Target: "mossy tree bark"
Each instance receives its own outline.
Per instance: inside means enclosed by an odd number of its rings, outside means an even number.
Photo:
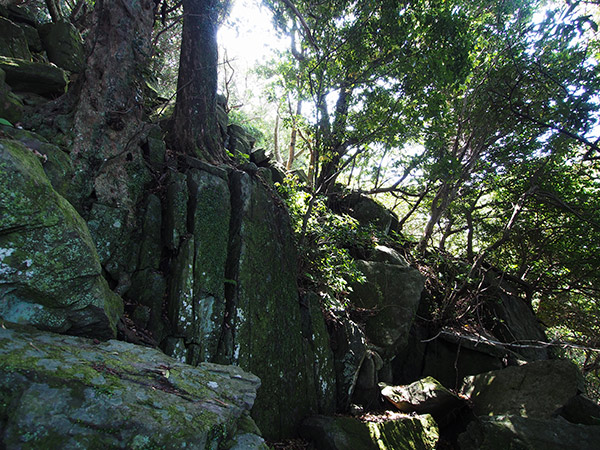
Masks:
[[[219,136],[216,111],[218,49],[216,37],[221,0],[183,0],[184,18],[176,103],[170,138],[172,144],[179,152],[196,155],[209,162],[216,163],[225,160],[225,154]]]
[[[73,128],[75,135],[71,156],[76,172],[74,183],[80,197],[76,202],[79,210],[86,210],[90,199],[94,198],[106,205],[120,207],[132,211],[138,200],[139,192],[131,189],[131,166],[143,166],[140,144],[144,137],[142,97],[144,87],[143,70],[150,56],[154,0],[96,0],[93,15],[93,27],[90,33],[89,53],[77,96],[77,101]]]

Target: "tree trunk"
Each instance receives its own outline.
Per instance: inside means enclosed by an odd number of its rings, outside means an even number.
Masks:
[[[46,5],[49,13],[53,22],[58,22],[62,20],[63,18],[63,13],[61,7],[60,1],[58,0],[45,0]]]
[[[286,166],[286,171],[291,171],[296,155],[295,151],[296,147],[297,138],[298,130],[298,117],[300,116],[302,108],[302,101],[298,100],[297,102],[295,114],[292,118],[292,128],[290,142],[289,147],[288,158]]]
[[[133,166],[143,166],[140,142],[144,139],[143,106],[140,100],[143,96],[143,68],[147,65],[153,25],[153,0],[96,0],[91,31],[91,50],[78,92],[69,92],[78,96],[75,110],[73,130],[75,134],[71,156],[76,173],[72,191],[77,198],[72,199],[80,211],[84,213],[94,197],[104,205],[118,207],[129,211],[132,215],[140,193],[132,188],[130,173]]]
[[[216,103],[218,52],[216,36],[218,25],[218,18],[221,2],[217,0],[183,0],[184,16],[176,103],[170,137],[171,144],[180,152],[197,156],[211,163],[223,162],[226,158],[219,135],[216,117]]]

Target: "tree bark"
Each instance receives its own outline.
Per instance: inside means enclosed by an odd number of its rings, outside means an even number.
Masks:
[[[144,138],[143,113],[143,68],[147,65],[153,24],[153,0],[96,0],[93,15],[93,27],[90,32],[91,43],[85,71],[80,81],[79,92],[69,92],[78,97],[75,109],[73,130],[75,135],[71,153],[71,157],[76,173],[72,188],[78,198],[73,199],[80,212],[84,211],[93,197],[105,205],[119,207],[132,213],[138,200],[139,193],[131,189],[130,166],[144,165],[139,144]]]
[[[218,163],[224,161],[226,157],[219,135],[216,117],[216,103],[218,52],[216,36],[218,25],[218,18],[221,4],[220,0],[183,0],[184,16],[176,103],[170,137],[171,145],[180,152],[197,156],[211,163]]]

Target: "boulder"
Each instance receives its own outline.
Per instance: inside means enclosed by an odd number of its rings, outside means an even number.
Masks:
[[[63,70],[53,65],[0,56],[0,69],[4,70],[6,74],[6,82],[15,91],[30,92],[47,96],[58,96],[65,93],[68,82],[66,74]]]
[[[122,312],[122,300],[110,290],[102,275],[102,271],[94,245],[85,223],[70,204],[53,189],[37,157],[32,151],[16,141],[0,140],[0,300],[0,317],[7,321],[30,324],[46,330],[103,338],[115,336],[116,323]]]
[[[375,249],[373,257],[369,259],[375,262],[386,263],[405,267],[409,267],[409,265],[405,258],[396,250],[387,246],[377,245]]]
[[[577,367],[572,362],[565,360],[545,360],[530,363],[520,366],[514,366],[465,378],[461,391],[465,395],[469,397],[473,405],[473,411],[476,416],[506,414],[545,419],[553,416],[574,396],[583,390],[583,379]]]
[[[329,206],[334,212],[341,213],[345,213],[358,220],[361,225],[367,226],[371,225],[384,233],[388,233],[398,221],[395,215],[379,203],[372,199],[359,193],[353,193],[345,195],[332,196],[329,201]]]
[[[573,423],[588,425],[600,425],[600,405],[594,401],[582,394],[580,394],[573,397],[565,404],[560,413],[561,416],[570,422]]]
[[[85,63],[85,55],[82,37],[77,30],[70,22],[62,21],[53,23],[47,23],[40,26],[38,32],[45,50],[50,61],[59,67],[70,72],[79,73],[84,69]]]
[[[29,50],[25,34],[21,27],[5,17],[0,17],[0,56],[15,58],[27,61],[31,61],[32,56]]]
[[[3,118],[14,124],[20,121],[23,116],[23,110],[24,106],[22,100],[12,92],[11,88],[5,83],[6,76],[5,72],[0,68],[0,118]]]
[[[541,419],[509,416],[480,417],[469,424],[466,431],[459,436],[458,440],[461,450],[504,450],[508,449],[547,450],[563,450],[567,449],[590,450],[596,450],[600,441],[600,426],[588,426],[572,424],[563,420],[553,419]]]
[[[237,433],[240,418],[251,409],[260,383],[258,378],[236,367],[205,363],[196,368],[179,363],[156,350],[117,341],[101,343],[81,338],[47,333],[7,324],[0,329],[0,443],[3,448],[113,448],[118,449],[179,448],[218,448]]]
[[[501,274],[490,271],[486,274],[486,281],[491,285],[488,289],[488,300],[484,303],[483,314],[489,321],[488,327],[499,340],[509,343],[523,341],[528,345],[520,345],[511,347],[514,351],[520,353],[526,360],[534,360],[549,359],[548,348],[543,344],[547,342],[546,336],[530,305],[528,305],[522,297],[518,295],[516,288],[508,281],[503,279]]]
[[[407,450],[435,450],[439,435],[439,431],[432,417],[427,415],[419,416],[406,416],[388,420],[373,422],[364,422],[354,418],[340,416],[336,417],[318,416],[310,417],[303,422],[300,431],[301,436],[305,439],[314,443],[316,448],[320,450],[379,450],[384,449]]]
[[[430,414],[436,418],[441,417],[461,408],[465,405],[465,401],[444,387],[438,381],[431,377],[425,378],[406,386],[384,386],[381,391],[381,395],[399,409],[400,411],[408,413],[415,412],[418,414]]]
[[[366,283],[353,283],[349,299],[353,306],[373,310],[375,314],[367,319],[365,329],[370,342],[383,350],[382,356],[391,357],[396,354],[398,350],[407,344],[409,332],[417,311],[424,282],[423,276],[415,269],[405,266],[376,262],[357,260],[357,267],[366,277]]]
[[[232,124],[227,127],[228,141],[227,149],[235,155],[237,153],[243,154],[249,156],[254,146],[255,140],[244,128],[236,124]]]

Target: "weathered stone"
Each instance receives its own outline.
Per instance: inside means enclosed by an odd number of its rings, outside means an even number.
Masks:
[[[99,203],[94,203],[88,217],[87,223],[103,267],[115,280],[119,280],[122,274],[131,273],[137,269],[139,243],[132,239],[132,232],[133,226],[129,223],[128,212],[121,208]]]
[[[31,52],[40,53],[44,51],[37,29],[33,26],[24,23],[20,23],[19,27],[23,30],[28,47]]]
[[[312,376],[310,383],[317,392],[318,412],[322,414],[334,414],[336,405],[336,379],[334,363],[334,356],[330,344],[330,338],[320,304],[319,297],[313,293],[307,293],[300,304],[307,307],[301,309],[303,326],[303,333],[306,344],[304,353],[307,361],[307,374]]]
[[[335,211],[341,213],[346,213],[357,220],[364,226],[373,225],[379,230],[385,233],[389,232],[395,216],[383,206],[374,200],[361,194],[355,193],[339,197],[330,199],[330,206]]]
[[[199,357],[199,361],[211,361],[216,357],[225,311],[225,278],[227,254],[229,242],[229,228],[231,204],[228,184],[223,178],[204,171],[192,170],[188,176],[188,186],[190,193],[190,210],[194,214],[192,218],[194,242],[193,275],[193,306],[195,318],[195,328],[191,341],[200,346],[201,350]]]
[[[71,188],[70,182],[73,172],[68,153],[57,146],[50,143],[42,136],[34,132],[12,127],[0,125],[0,130],[5,134],[20,142],[32,151],[45,156],[41,160],[44,171],[48,177],[54,189],[62,196],[69,200]]]
[[[582,394],[580,394],[573,397],[565,404],[560,413],[560,415],[570,422],[573,423],[588,425],[600,425],[600,405],[594,401]]]
[[[481,336],[463,333],[450,329],[440,331],[435,333],[435,339],[431,339],[432,335],[424,334],[420,335],[408,345],[403,355],[404,359],[397,361],[397,367],[406,373],[408,366],[415,365],[421,372],[404,377],[409,379],[414,377],[431,376],[441,382],[446,388],[459,389],[464,377],[494,370],[502,369],[508,363],[518,363],[516,355],[504,346],[496,344]],[[417,359],[420,354],[421,359]]]
[[[82,71],[85,65],[85,56],[83,42],[81,36],[77,30],[71,23],[64,21],[42,24],[38,30],[42,43],[50,61],[59,67],[74,73],[78,73]]]
[[[337,394],[337,409],[344,412],[349,407],[355,388],[360,369],[367,352],[366,337],[361,329],[353,322],[347,319],[343,319],[341,324],[337,326],[333,334],[333,341],[332,345],[335,357],[334,362],[335,363]]]
[[[461,434],[458,439],[461,450],[504,450],[509,449],[522,450],[563,450],[567,449],[590,450],[596,450],[600,441],[600,427],[571,424],[563,420],[525,418],[517,416],[495,416],[491,417],[481,417],[469,424],[466,432]]]
[[[193,277],[194,247],[194,237],[190,235],[189,239],[182,241],[179,252],[172,264],[169,285],[169,295],[168,306],[169,318],[172,325],[177,336],[184,337],[189,343],[193,340],[195,328],[194,299],[194,294],[193,287],[194,281]],[[173,354],[165,349],[166,353],[171,355]]]
[[[428,415],[406,417],[379,422],[362,422],[357,419],[346,417],[336,417],[316,416],[308,418],[303,422],[300,432],[303,438],[313,442],[318,450],[381,450],[385,449],[406,450],[418,450],[435,449],[439,436],[439,431],[432,417]]]
[[[5,82],[5,72],[0,68],[0,117],[5,119],[14,124],[22,119],[24,106],[23,103],[19,97],[12,93],[11,89]],[[11,128],[9,127],[3,127],[4,128]]]
[[[463,400],[440,384],[438,381],[431,377],[425,378],[406,386],[385,386],[381,391],[381,395],[389,401],[401,411],[409,413],[414,412],[421,414],[430,414],[437,418],[449,414],[458,409],[462,408],[466,404]]]
[[[131,278],[131,286],[126,295],[134,304],[139,304],[144,307],[148,308],[150,316],[146,325],[146,329],[151,332],[156,342],[161,342],[164,337],[165,325],[163,321],[163,301],[167,287],[165,278],[162,273],[152,270],[136,271]]]
[[[242,153],[240,154],[250,155],[252,149],[255,142],[254,138],[248,134],[244,128],[236,124],[232,124],[227,127],[228,133],[228,145],[227,149],[234,154],[237,152]]]
[[[179,363],[156,350],[117,341],[98,343],[84,339],[21,329],[8,324],[0,330],[0,425],[3,448],[96,448],[149,449],[218,448],[235,434],[239,418],[252,407],[260,382],[258,378],[235,367],[204,363],[196,368]]]
[[[315,389],[310,383],[302,351],[303,347],[299,301],[296,280],[296,255],[289,218],[286,211],[272,200],[274,193],[267,190],[262,183],[241,172],[234,172],[231,177],[232,219],[230,252],[227,269],[227,291],[228,309],[221,347],[221,358],[233,362],[261,377],[264,388],[259,391],[253,416],[266,438],[273,439],[293,435],[301,418],[318,409]]]
[[[162,216],[160,199],[155,194],[151,194],[147,197],[143,226],[142,239],[140,247],[140,251],[138,267],[139,270],[150,269],[158,270],[161,257],[161,234]]]
[[[370,259],[375,262],[386,263],[405,267],[409,267],[409,265],[405,258],[401,256],[399,252],[392,248],[386,246],[378,245],[375,248],[374,256]]]
[[[0,56],[0,69],[4,70],[6,74],[6,82],[14,90],[52,96],[64,94],[68,81],[65,72],[57,67],[52,65],[35,62],[26,61],[8,57]]]
[[[470,398],[475,416],[507,414],[538,418],[550,418],[575,395],[583,389],[583,379],[576,366],[572,362],[565,360],[545,360],[485,373],[466,378],[461,389],[462,393]]]
[[[358,269],[366,276],[366,283],[352,283],[352,293],[349,296],[351,303],[357,307],[375,310],[375,315],[366,320],[366,333],[371,343],[383,349],[386,356],[393,356],[398,350],[407,344],[410,328],[415,317],[424,283],[423,277],[416,269],[383,263],[363,261],[358,260],[357,265]]]
[[[31,61],[31,54],[28,47],[24,31],[17,25],[7,18],[0,16],[0,56],[19,59],[27,61]]]
[[[250,154],[250,159],[251,161],[259,166],[262,164],[263,165],[268,162],[271,158],[271,157],[264,148],[260,148],[258,149],[254,149]]]
[[[99,337],[111,337],[116,333],[115,325],[122,311],[122,300],[111,291],[101,275],[101,268],[95,248],[85,223],[68,202],[54,191],[37,157],[28,149],[15,141],[1,140],[0,145],[0,296],[0,316],[11,322],[28,323],[47,330]]]
[[[486,280],[491,286],[487,289],[488,299],[483,306],[483,315],[488,318],[490,323],[489,327],[494,335],[500,340],[504,342],[524,341],[530,343],[538,342],[543,345],[534,345],[513,347],[514,351],[519,353],[529,360],[535,360],[548,359],[548,348],[542,344],[548,341],[546,336],[532,309],[516,292],[515,288],[507,281],[503,280],[501,275],[489,271],[486,276]]]
[[[166,198],[165,233],[165,239],[167,247],[172,250],[179,249],[180,241],[187,232],[187,208],[189,196],[187,186],[187,180],[186,175],[174,171],[170,171],[168,176]]]

